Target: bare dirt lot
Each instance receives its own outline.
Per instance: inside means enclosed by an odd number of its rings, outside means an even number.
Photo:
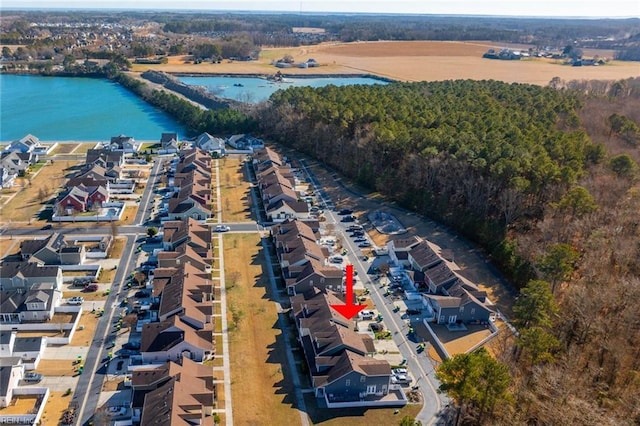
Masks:
[[[423,41],[381,41],[377,42],[335,43],[293,48],[263,48],[258,61],[240,62],[225,61],[219,64],[203,63],[195,65],[185,63],[188,57],[172,57],[168,64],[154,65],[133,65],[134,72],[153,69],[171,72],[224,74],[273,74],[279,70],[270,63],[289,53],[296,62],[304,62],[311,57],[321,65],[315,68],[301,69],[296,67],[280,70],[287,75],[332,74],[371,74],[402,81],[437,81],[455,79],[492,79],[504,81],[547,85],[552,78],[557,76],[564,80],[583,79],[621,79],[640,75],[640,63],[615,61],[603,66],[577,67],[563,65],[558,61],[541,58],[534,58],[518,61],[505,61],[485,59],[481,57],[489,48],[500,49],[505,45],[485,41],[469,42]],[[585,55],[598,55],[609,59],[612,52],[607,50],[600,51],[590,50]],[[514,48],[527,48],[513,45]]]

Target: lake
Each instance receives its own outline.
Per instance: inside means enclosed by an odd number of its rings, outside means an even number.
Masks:
[[[292,87],[306,86],[313,87],[321,87],[332,84],[338,86],[362,84],[386,84],[386,82],[378,79],[366,77],[334,77],[300,78],[287,77],[284,82],[275,82],[256,77],[234,76],[179,76],[178,79],[188,85],[203,86],[211,93],[219,97],[249,103],[257,103],[268,99],[277,90]]]
[[[131,92],[117,84],[104,79],[13,75],[0,74],[0,141],[7,142],[32,134],[44,141],[107,141],[112,136],[124,134],[142,141],[159,140],[162,132],[176,132],[183,138],[186,130],[168,115],[143,101]],[[203,77],[179,77],[187,84],[204,86],[219,97],[253,103],[268,99],[275,91],[295,86],[321,87],[330,84],[339,86],[354,84],[387,84],[383,81],[371,78],[355,77],[289,78],[285,82],[277,83],[256,77],[207,76]]]
[[[30,133],[44,141],[64,140],[87,141],[104,141],[121,134],[125,134],[139,140],[159,140],[162,132],[176,132],[182,137],[185,133],[185,129],[168,115],[143,101],[131,92],[116,83],[103,79],[30,76],[16,75],[0,75],[0,141],[9,141],[18,139]]]

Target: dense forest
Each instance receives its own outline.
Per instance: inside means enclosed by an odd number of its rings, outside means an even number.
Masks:
[[[637,424],[640,420],[640,353],[634,348],[640,336],[640,318],[634,304],[640,297],[640,185],[638,165],[640,157],[640,78],[614,82],[553,82],[553,88],[485,81],[469,81],[291,89],[278,92],[256,112],[263,136],[308,153],[356,181],[422,213],[446,223],[478,242],[521,291],[510,318],[520,334],[514,338],[504,334],[494,363],[487,364],[484,352],[450,360],[438,371],[445,390],[459,407],[461,422],[468,424]]]

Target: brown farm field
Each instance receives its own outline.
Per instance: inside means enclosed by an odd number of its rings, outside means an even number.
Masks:
[[[517,61],[488,60],[481,57],[489,48],[500,49],[507,46],[486,41],[462,42],[434,41],[380,41],[376,42],[333,43],[293,48],[263,48],[258,61],[244,62],[226,62],[219,64],[202,63],[197,65],[185,63],[187,57],[172,57],[168,64],[154,65],[133,65],[134,72],[153,69],[171,72],[214,74],[273,74],[279,70],[269,63],[289,53],[299,63],[313,57],[321,66],[307,69],[293,68],[281,70],[286,75],[333,74],[371,74],[401,81],[438,81],[456,79],[491,79],[504,81],[547,85],[552,78],[557,76],[564,80],[585,79],[621,79],[640,75],[640,63],[613,61],[604,66],[574,67],[563,65],[553,60],[539,58]],[[590,50],[584,54],[611,58],[612,52],[608,50]],[[508,47],[521,48],[528,47],[523,45]]]

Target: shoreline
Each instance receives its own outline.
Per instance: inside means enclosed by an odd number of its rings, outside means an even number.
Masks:
[[[361,73],[357,74],[353,73],[334,73],[326,74],[322,73],[310,74],[293,74],[280,72],[283,78],[300,79],[323,78],[368,78],[389,83],[400,82],[398,80],[369,73]],[[249,78],[259,78],[267,80],[275,74],[259,73],[230,73],[226,72],[222,73],[208,72],[181,72],[161,71],[167,74],[180,77],[200,77]]]

